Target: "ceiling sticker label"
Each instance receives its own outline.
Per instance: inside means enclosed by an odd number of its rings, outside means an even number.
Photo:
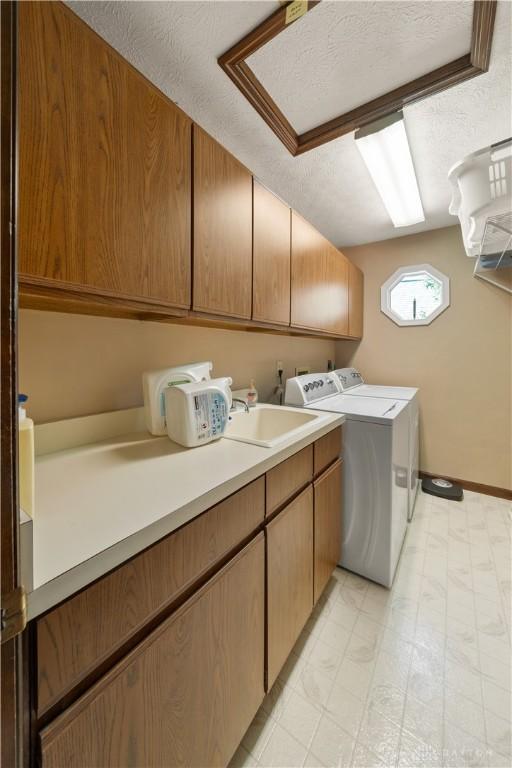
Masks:
[[[286,25],[295,21],[305,14],[308,9],[308,0],[295,0],[289,4],[286,9],[285,22]]]

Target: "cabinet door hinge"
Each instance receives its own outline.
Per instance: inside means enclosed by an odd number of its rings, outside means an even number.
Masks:
[[[1,597],[1,644],[20,634],[24,630],[27,623],[27,617],[26,594],[23,587],[19,587],[7,595]]]

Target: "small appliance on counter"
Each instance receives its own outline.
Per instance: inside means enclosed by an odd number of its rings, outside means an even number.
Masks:
[[[167,433],[170,439],[186,447],[197,447],[218,439],[224,434],[228,422],[232,399],[230,387],[233,379],[227,377],[201,382],[178,384],[165,388],[164,393],[167,428]]]
[[[202,382],[210,380],[210,374],[213,367],[212,361],[186,364],[161,370],[143,373],[143,384],[144,410],[146,426],[149,432],[154,435],[165,435],[167,431],[164,393],[167,388],[192,382]]]

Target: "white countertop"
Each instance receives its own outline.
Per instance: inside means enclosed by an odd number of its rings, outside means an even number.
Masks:
[[[223,438],[200,448],[185,449],[164,437],[154,437],[140,430],[103,439],[98,442],[70,447],[74,434],[81,430],[89,439],[93,431],[85,418],[60,423],[60,436],[65,433],[65,440],[54,440],[51,425],[44,425],[38,442],[45,445],[43,455],[37,456],[35,465],[36,505],[33,527],[33,591],[28,594],[28,615],[30,619],[43,612],[261,475],[280,462],[342,423],[345,416],[321,412],[318,419],[304,427],[299,438],[295,435],[275,448],[262,447]],[[125,412],[132,424],[140,422],[139,408]],[[102,417],[94,416],[89,423],[98,424]],[[39,437],[36,429],[36,451]],[[64,449],[47,451],[65,445]]]

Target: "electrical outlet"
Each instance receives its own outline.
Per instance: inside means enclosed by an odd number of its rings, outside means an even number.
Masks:
[[[295,376],[299,376],[303,375],[308,374],[311,372],[310,368],[306,366],[298,366],[296,367],[295,368]]]
[[[279,377],[280,372],[281,373],[284,372],[284,369],[282,361],[277,361],[276,364],[276,372]]]

